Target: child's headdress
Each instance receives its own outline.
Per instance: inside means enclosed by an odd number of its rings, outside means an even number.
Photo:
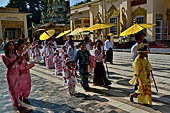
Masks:
[[[148,46],[144,44],[140,44],[138,48],[138,53],[149,53]]]
[[[55,54],[59,53],[58,49],[57,51],[56,49],[54,53]]]
[[[66,60],[66,65],[68,65],[69,63],[73,63],[72,62],[68,57]]]

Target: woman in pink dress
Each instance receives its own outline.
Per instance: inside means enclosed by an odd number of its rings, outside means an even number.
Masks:
[[[18,63],[20,63],[19,71],[20,77],[19,83],[19,87],[21,91],[21,97],[20,99],[24,101],[22,102],[29,103],[28,99],[27,99],[30,93],[31,87],[31,78],[29,69],[33,67],[34,65],[33,63],[31,64],[26,63],[30,60],[29,59],[28,55],[25,50],[23,50],[25,42],[25,41],[21,39],[19,40],[18,41],[16,47],[16,55],[19,56],[23,56],[22,61]]]
[[[19,76],[20,78],[19,72],[19,68],[20,64],[19,66],[18,62],[21,61],[22,57],[20,56],[17,57],[14,53],[14,46],[13,42],[8,42],[5,46],[4,50],[5,54],[6,55],[2,55],[2,59],[7,69],[6,74],[8,86],[9,92],[11,96],[12,101],[14,108],[14,110],[16,110],[20,108],[21,108],[21,104],[19,100],[19,98],[21,94],[21,92],[19,86]]]
[[[45,54],[45,61],[47,69],[53,69],[54,67],[53,59],[54,53],[54,51],[50,42],[49,45],[46,49]]]
[[[32,57],[35,58],[35,52],[34,54],[35,45],[37,44],[35,38],[34,41],[32,43]]]

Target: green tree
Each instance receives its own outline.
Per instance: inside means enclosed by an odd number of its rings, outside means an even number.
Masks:
[[[25,0],[10,0],[6,7],[11,8],[19,8],[19,11],[22,12],[28,12],[27,7],[27,1]]]
[[[28,28],[31,28],[32,26],[32,22],[37,23],[35,24],[39,24],[40,22],[41,16],[41,12],[43,9],[44,11],[47,5],[47,0],[10,0],[6,7],[11,8],[19,8],[19,12],[26,13],[30,13],[30,15],[28,15],[27,20]],[[30,34],[32,34],[30,30],[29,33],[29,37],[33,36]]]

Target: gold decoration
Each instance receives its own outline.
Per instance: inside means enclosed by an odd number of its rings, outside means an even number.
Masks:
[[[126,12],[124,7],[123,6],[121,10],[122,12],[122,16],[121,29],[124,30],[126,29],[127,20],[126,16]]]
[[[98,12],[96,17],[95,18],[94,24],[95,22],[95,24],[100,23],[102,23],[102,16],[100,12]]]
[[[106,20],[110,19],[111,16],[118,16],[119,14],[119,10],[117,10],[115,6],[111,3],[111,7],[110,8],[106,14]]]
[[[168,7],[166,13],[167,19],[169,22],[168,28],[169,28],[168,32],[170,35],[170,9]]]
[[[117,28],[118,34],[119,36],[120,30],[120,24],[119,26],[120,22],[120,10],[116,9],[116,7],[112,4],[114,3],[111,3],[111,7],[110,8],[106,14],[106,23],[110,23],[110,21],[109,21],[111,17],[115,17],[116,15],[117,19]],[[109,29],[106,29],[106,34],[110,33],[109,32]]]
[[[137,9],[132,12],[133,19],[134,21],[136,17],[139,16],[144,16],[144,23],[146,23],[147,12],[148,11],[143,8],[139,7]]]

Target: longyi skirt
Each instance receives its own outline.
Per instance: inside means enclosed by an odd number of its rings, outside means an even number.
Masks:
[[[103,62],[96,62],[96,64],[94,70],[93,84],[96,85],[101,86],[105,85],[106,86],[111,85],[111,81],[108,80],[106,76],[105,68],[104,67]]]

